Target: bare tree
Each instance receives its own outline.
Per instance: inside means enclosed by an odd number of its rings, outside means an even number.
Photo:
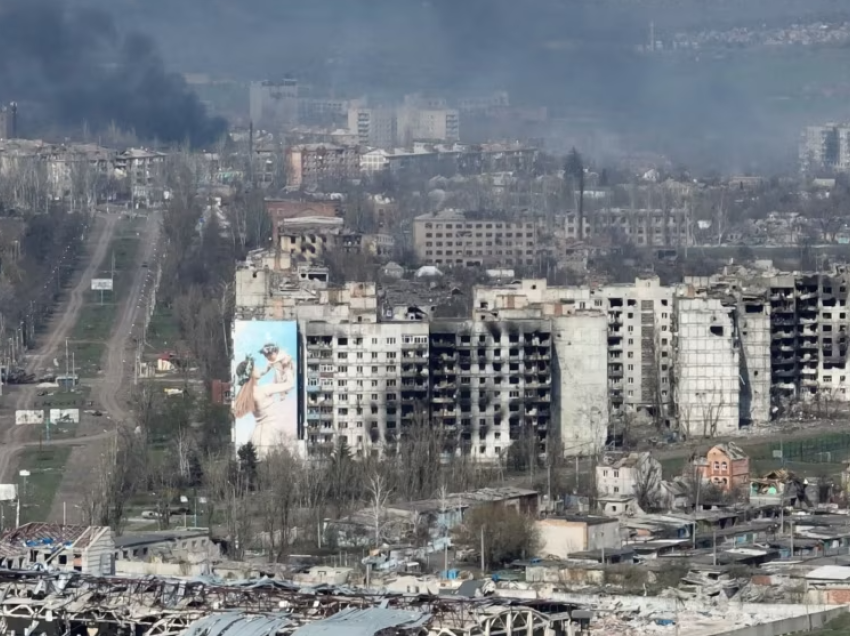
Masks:
[[[235,560],[242,560],[248,546],[253,540],[252,516],[248,498],[249,482],[248,476],[236,466],[229,456],[207,458],[203,463],[205,489],[208,494],[208,514],[211,520],[214,515],[218,515],[222,520],[229,544],[229,555]]]
[[[386,519],[386,508],[389,501],[390,491],[383,476],[376,473],[370,476],[368,480],[368,491],[370,503],[369,514],[373,524],[374,538],[374,543],[375,547],[380,547],[382,543],[381,539],[383,526]]]
[[[297,478],[303,468],[302,464],[284,448],[280,448],[266,456],[260,464],[258,490],[256,497],[264,541],[268,548],[270,559],[275,562],[281,562],[288,552],[289,546],[296,536],[296,512],[299,496],[298,488],[303,482]]]
[[[108,525],[118,532],[122,531],[125,520],[125,506],[130,495],[136,490],[140,474],[139,467],[139,457],[145,453],[140,446],[139,439],[128,427],[119,425],[113,438],[105,443],[100,454],[98,463],[93,472],[93,479],[84,502],[84,513],[90,522],[99,525]]]
[[[638,506],[646,512],[657,512],[662,506],[662,494],[661,490],[662,470],[659,462],[647,454],[643,454],[634,469],[634,493]]]

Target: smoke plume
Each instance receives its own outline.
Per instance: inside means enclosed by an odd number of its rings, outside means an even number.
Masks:
[[[78,127],[84,124],[95,131],[114,124],[124,131],[132,131],[141,139],[202,145],[213,141],[226,130],[223,120],[209,116],[204,106],[179,75],[168,72],[152,41],[142,34],[120,34],[108,12],[88,8],[72,8],[58,0],[5,0],[0,7],[0,98],[36,105],[52,122],[64,127]]]

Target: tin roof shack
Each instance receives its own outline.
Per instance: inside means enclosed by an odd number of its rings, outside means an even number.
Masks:
[[[29,569],[38,567],[56,570],[80,572],[95,575],[114,575],[113,553],[115,549],[114,534],[109,527],[99,526],[64,525],[43,523],[29,523],[6,532],[0,538],[0,566],[10,569]]]
[[[831,556],[847,553],[847,549],[850,545],[850,518],[844,515],[795,515],[790,518],[786,517],[785,522],[793,534],[795,542],[799,539],[806,539],[815,541],[814,554],[822,556]]]
[[[708,599],[719,597],[731,598],[738,592],[746,581],[741,581],[736,577],[735,568],[731,565],[721,565],[692,563],[687,574],[681,580],[678,589],[680,593],[697,598]]]
[[[468,510],[484,506],[498,506],[509,507],[521,514],[536,517],[539,511],[539,495],[537,491],[510,487],[497,487],[465,492],[448,494],[445,499],[431,499],[389,504],[386,509],[388,515],[408,521],[411,527],[427,527],[432,538],[440,538],[446,530],[450,530],[460,524]]]
[[[510,487],[498,487],[448,494],[445,501],[438,499],[419,500],[389,504],[385,508],[384,531],[389,538],[400,541],[412,538],[418,529],[426,527],[432,540],[442,540],[448,530],[461,524],[468,510],[484,506],[499,506],[513,508],[517,513],[536,518],[539,512],[539,495],[537,491]],[[333,533],[339,545],[369,547],[373,542],[375,520],[373,511],[367,508],[333,521],[325,521],[325,532]]]
[[[807,573],[804,580],[805,602],[815,604],[844,605],[850,603],[850,567],[841,565],[825,565],[817,568]]]
[[[539,533],[541,543],[540,554],[557,558],[570,558],[573,553],[591,550],[613,550],[622,548],[620,523],[617,519],[603,516],[590,516],[566,515],[538,520],[535,525]]]

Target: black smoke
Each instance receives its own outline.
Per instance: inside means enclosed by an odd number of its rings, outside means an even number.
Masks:
[[[217,139],[226,131],[225,122],[208,114],[204,106],[179,75],[168,72],[151,39],[138,33],[120,33],[110,15],[102,10],[69,6],[59,0],[4,0],[0,5],[0,99],[33,105],[54,123],[67,128],[76,128],[84,125],[95,131],[114,125],[124,131],[131,131],[141,139],[201,146]]]

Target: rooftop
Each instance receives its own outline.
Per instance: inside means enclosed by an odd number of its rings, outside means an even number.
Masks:
[[[60,545],[77,549],[83,549],[105,534],[113,532],[109,527],[101,526],[65,525],[33,522],[8,531],[0,537],[0,556],[14,556],[36,547],[54,547]]]

